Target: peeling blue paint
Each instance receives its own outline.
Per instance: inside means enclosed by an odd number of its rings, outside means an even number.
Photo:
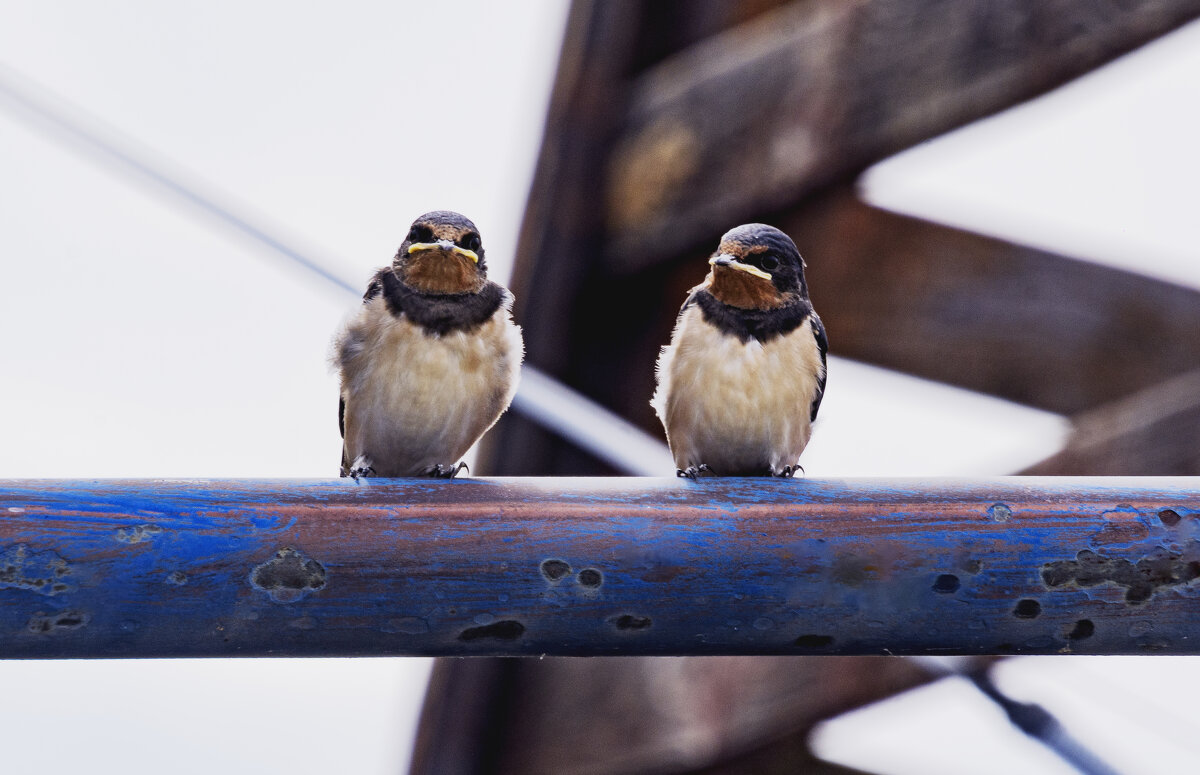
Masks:
[[[1200,624],[1193,615],[1200,579],[1191,576],[1192,553],[1200,554],[1200,485],[1193,479],[798,480],[613,478],[424,480],[130,481],[0,481],[0,657],[247,655],[460,654],[1053,653],[1064,649],[1092,653],[1200,653]],[[1066,576],[1048,585],[1045,567],[1078,561],[1083,551],[1093,552],[1113,579]],[[1121,584],[1141,567],[1162,577],[1148,589]],[[1037,600],[1036,617],[1013,615],[1021,600]],[[546,560],[561,562],[566,570],[546,574]]]

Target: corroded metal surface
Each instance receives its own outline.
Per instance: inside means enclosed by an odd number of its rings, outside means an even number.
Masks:
[[[1193,479],[792,480],[687,480],[622,478],[417,480],[141,481],[0,481],[0,657],[45,657],[456,654],[657,654],[1200,653],[1200,481]]]

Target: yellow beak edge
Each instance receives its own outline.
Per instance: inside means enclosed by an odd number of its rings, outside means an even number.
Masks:
[[[744,263],[734,260],[719,264],[719,265],[739,270],[768,281],[772,281],[772,276],[766,272],[749,264]],[[717,266],[719,256],[715,256],[709,259],[710,265]]]
[[[479,258],[475,252],[455,245],[448,248],[438,243],[413,243],[407,251],[410,255],[416,252],[427,250],[445,250],[462,255],[470,259],[473,263],[478,264]]]

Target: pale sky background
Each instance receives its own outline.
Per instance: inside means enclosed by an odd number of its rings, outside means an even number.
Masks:
[[[565,21],[565,2],[342,3],[321,8],[281,2],[0,1],[0,63],[58,93],[145,146],[171,166],[226,193],[358,284],[389,260],[413,216],[432,209],[457,209],[481,228],[495,277],[507,277]],[[1,364],[0,477],[331,476],[341,447],[334,422],[335,383],[326,362],[330,337],[354,300],[65,148],[0,100],[0,360]],[[922,146],[876,167],[864,179],[864,195],[876,204],[1083,257],[1093,257],[1200,288],[1197,127],[1200,113],[1200,26],[1194,25],[1048,97]],[[12,771],[155,773],[402,772],[429,663],[419,659],[207,660],[96,662],[0,662],[0,693],[23,700],[0,704],[0,746]],[[990,475],[1010,472],[1056,450],[1066,430],[1064,418],[835,358],[821,420],[804,462],[809,475]],[[1066,772],[1032,743],[1015,739],[987,704],[947,681],[824,725],[815,742],[821,755],[882,773]],[[1014,660],[1000,675],[1014,693],[1060,707],[1075,733],[1099,746],[1113,747],[1117,728],[1137,751],[1128,773],[1200,757],[1200,735],[1130,722],[1113,697],[1138,697],[1156,685],[1184,698],[1200,687],[1192,660],[1065,660]],[[1087,685],[1116,687],[1084,702]],[[265,717],[257,701],[268,698],[275,712]]]

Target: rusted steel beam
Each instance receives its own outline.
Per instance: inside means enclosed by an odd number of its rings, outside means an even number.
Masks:
[[[564,375],[564,355],[577,345],[574,327],[568,323],[577,312],[575,302],[587,279],[595,246],[603,240],[604,212],[596,206],[595,183],[581,184],[602,179],[604,154],[611,145],[626,109],[629,73],[634,66],[643,3],[624,0],[574,0],[569,13],[562,52],[546,120],[541,149],[519,236],[519,256],[509,285],[516,296],[515,311],[518,321],[555,320],[556,324],[525,328],[526,361],[560,380]],[[575,473],[598,464],[592,457],[528,419],[510,411],[485,438],[480,451],[481,468],[490,473],[510,474],[553,473],[556,465],[576,463]],[[621,473],[616,469],[603,465],[604,473]]]
[[[689,47],[641,74],[633,91],[626,126],[610,154],[606,189],[611,261],[633,268],[701,241],[716,224],[734,224],[789,205],[818,188],[845,180],[888,155],[1047,91],[1200,16],[1198,0],[1132,0],[1118,4],[1068,0],[1012,0],[967,4],[950,0],[807,0],[794,2]]]
[[[841,187],[809,200],[804,206],[777,215],[772,222],[789,232],[809,261],[807,272],[815,306],[819,309],[837,354],[1069,415],[1091,410],[1200,367],[1200,292],[1115,268],[1098,265],[882,210],[860,201],[849,187]],[[1175,474],[1178,469],[1092,470],[1078,469],[1041,471],[1052,474]],[[668,312],[662,311],[659,325],[665,328]]]
[[[1200,476],[1200,368],[1142,390],[1073,418],[1074,427],[1066,447],[1051,457],[1032,466],[1023,473],[1038,475],[1149,475]]]
[[[439,654],[718,654],[1141,653],[1200,653],[1200,621],[1193,616],[1200,587],[1200,482],[1193,478],[930,480],[687,480],[615,479],[378,480],[358,485],[348,480],[212,481],[0,481],[0,655],[7,657],[91,657]]]
[[[630,775],[656,773],[707,775],[743,773],[806,773],[818,766],[805,751],[810,731],[818,722],[939,678],[914,660],[879,657],[746,656],[669,658],[655,657],[437,660],[434,667],[410,774],[512,775],[528,773],[573,773],[577,775]],[[474,751],[461,741],[488,738]]]

